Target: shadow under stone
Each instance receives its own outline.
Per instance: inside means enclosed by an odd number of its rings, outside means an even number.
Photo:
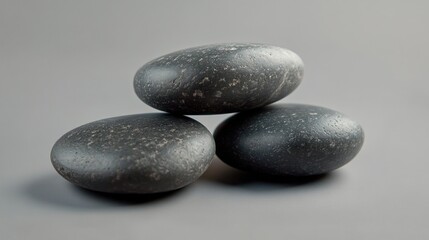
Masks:
[[[302,187],[313,187],[332,182],[335,179],[340,175],[337,173],[331,173],[313,176],[304,177],[284,176],[268,176],[245,172],[228,166],[216,157],[213,163],[201,178],[203,180],[213,183],[229,187],[235,187],[250,190],[260,191],[269,190],[281,190]]]
[[[39,202],[46,204],[75,209],[101,209],[113,207],[128,206],[136,206],[154,204],[162,200],[166,200],[184,191],[184,188],[177,190],[163,193],[149,194],[116,194],[97,192],[84,189],[74,185],[68,182],[57,175],[52,174],[47,176],[43,176],[28,183],[23,187],[23,192],[27,197]]]

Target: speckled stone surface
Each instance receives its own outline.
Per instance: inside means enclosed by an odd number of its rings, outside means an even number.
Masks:
[[[171,53],[151,61],[138,70],[134,79],[134,88],[137,95],[142,101],[155,108],[167,112],[183,114],[215,114],[242,111],[264,106],[279,100],[291,93],[300,83],[303,76],[303,62],[295,53],[283,48],[259,44],[244,44],[232,43],[226,44],[210,45],[187,49]]]
[[[219,125],[214,134],[217,147],[217,156],[226,163],[236,168],[252,172],[270,175],[282,175],[305,176],[323,174],[336,169],[346,164],[358,153],[362,146],[364,138],[363,130],[359,124],[340,113],[326,108],[316,106],[297,104],[276,104],[259,109],[237,114],[229,118]]]
[[[56,142],[51,153],[52,164],[59,173],[67,180],[84,188],[103,192],[118,193],[152,193],[169,191],[183,187],[195,181],[208,167],[212,160],[215,150],[215,146],[213,138],[209,131],[200,123],[190,118],[158,113],[123,116],[106,119],[90,123],[77,128],[67,133]]]

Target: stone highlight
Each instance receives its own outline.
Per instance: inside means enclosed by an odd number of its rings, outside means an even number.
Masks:
[[[251,44],[229,43],[203,46],[177,51],[158,58],[148,63],[138,70],[134,79],[134,88],[137,95],[143,102],[159,110],[179,114],[215,114],[228,113],[248,110],[264,106],[282,99],[298,87],[303,77],[303,63],[299,56],[289,50],[278,47],[260,44]]]

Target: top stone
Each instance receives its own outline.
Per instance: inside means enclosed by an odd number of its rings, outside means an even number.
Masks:
[[[303,76],[303,63],[299,56],[291,51],[278,47],[259,44],[243,44],[231,43],[204,46],[182,50],[165,55],[148,63],[138,70],[134,79],[134,88],[136,93],[141,100],[154,108],[171,113],[184,114],[215,114],[228,113],[248,110],[264,106],[277,101],[291,93],[300,83]]]

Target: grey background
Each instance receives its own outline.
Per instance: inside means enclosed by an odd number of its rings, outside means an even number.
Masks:
[[[11,1],[0,2],[0,239],[13,239],[242,239],[425,239],[429,238],[428,223],[429,203],[428,180],[428,86],[429,30],[428,1],[151,1]],[[133,91],[132,80],[137,69],[151,59],[178,49],[218,42],[261,42],[288,48],[299,54],[305,62],[305,79],[296,91],[281,101],[315,104],[342,111],[363,125],[367,139],[360,154],[347,166],[318,181],[306,183],[277,183],[258,181],[235,171],[217,161],[199,181],[183,190],[159,199],[118,199],[82,191],[63,180],[52,168],[49,157],[51,146],[63,133],[87,122],[118,115],[155,111],[138,100]],[[195,117],[211,130],[228,115]]]

